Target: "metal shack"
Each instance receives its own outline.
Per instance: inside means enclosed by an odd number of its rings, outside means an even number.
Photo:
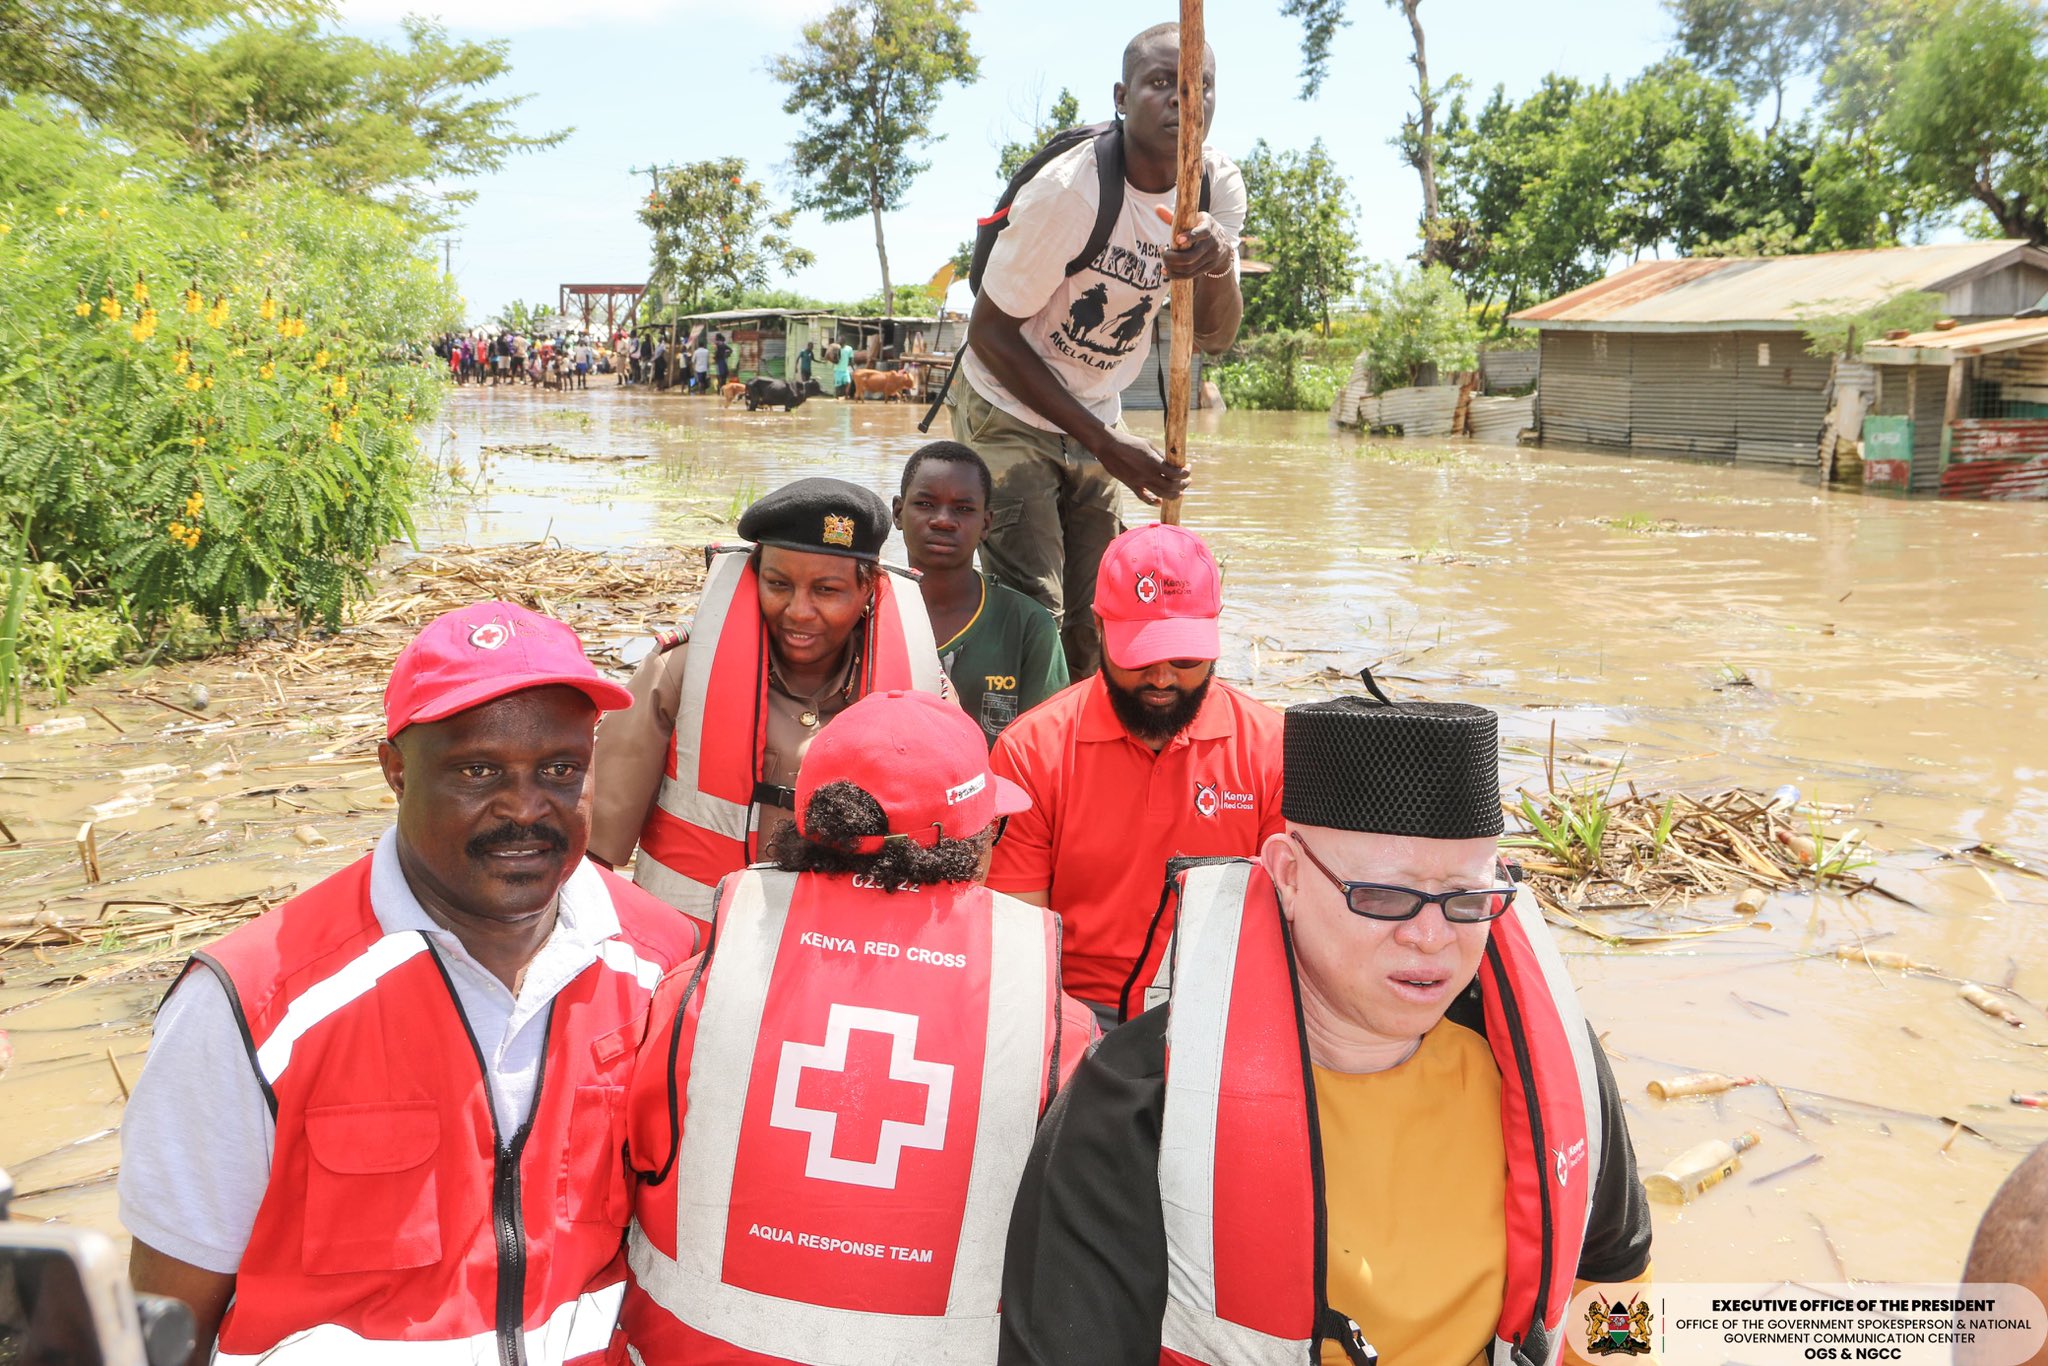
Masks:
[[[2048,292],[2048,252],[2018,241],[1992,241],[1763,258],[1695,258],[1638,262],[1603,280],[1513,315],[1512,321],[1542,334],[1538,418],[1541,440],[1728,459],[1738,462],[1812,467],[1826,410],[1832,360],[1810,354],[1800,324],[1814,318],[1859,313],[1911,291],[1939,293],[1946,314],[1961,321],[2009,317]]]
[[[1864,347],[1863,358],[1876,370],[1877,388],[1872,413],[1863,422],[1863,487],[1937,491],[1943,496],[2008,500],[2048,500],[2048,318],[2037,308],[2028,316],[1955,326],[1876,342]]]

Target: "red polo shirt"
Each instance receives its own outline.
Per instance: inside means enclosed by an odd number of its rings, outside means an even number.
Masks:
[[[1114,1006],[1143,948],[1146,931],[1160,903],[1167,859],[1176,856],[1255,856],[1268,836],[1282,830],[1282,717],[1276,710],[1216,680],[1192,723],[1157,754],[1123,730],[1099,673],[1060,692],[1004,729],[990,757],[993,771],[1022,785],[1032,797],[1033,808],[1013,817],[994,853],[988,886],[1009,893],[1049,891],[1051,907],[1063,918],[1063,988],[1083,1000]]]

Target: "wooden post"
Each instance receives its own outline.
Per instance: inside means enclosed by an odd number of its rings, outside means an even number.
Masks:
[[[1180,114],[1178,133],[1178,165],[1173,233],[1190,231],[1198,215],[1206,105],[1203,78],[1205,46],[1202,0],[1180,0],[1178,91]],[[1185,468],[1188,462],[1186,446],[1194,336],[1194,280],[1172,280],[1169,293],[1172,322],[1165,418],[1165,459],[1174,466]],[[1160,522],[1176,526],[1180,521],[1181,499],[1164,500],[1160,510]]]

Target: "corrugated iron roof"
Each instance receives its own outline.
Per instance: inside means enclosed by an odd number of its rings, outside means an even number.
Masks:
[[[2016,240],[1931,245],[1763,258],[1701,258],[1638,262],[1605,279],[1513,315],[1512,322],[1544,328],[1596,328],[1602,330],[1668,330],[1706,325],[1731,328],[1787,327],[1812,317],[1859,310],[1915,290],[1938,290],[2022,258],[2048,269],[2048,252]]]
[[[1960,325],[1951,329],[1925,331],[1896,339],[1871,342],[1864,347],[1864,360],[1880,364],[1905,364],[1928,363],[1924,352],[1940,353],[1939,364],[1956,355],[1983,355],[2048,343],[2048,317],[2015,318]]]

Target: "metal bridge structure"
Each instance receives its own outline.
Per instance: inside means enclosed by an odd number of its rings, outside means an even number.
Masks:
[[[559,289],[558,316],[566,321],[574,319],[580,328],[587,330],[600,322],[607,338],[621,330],[631,331],[637,321],[637,310],[646,290],[645,284],[562,284]]]

